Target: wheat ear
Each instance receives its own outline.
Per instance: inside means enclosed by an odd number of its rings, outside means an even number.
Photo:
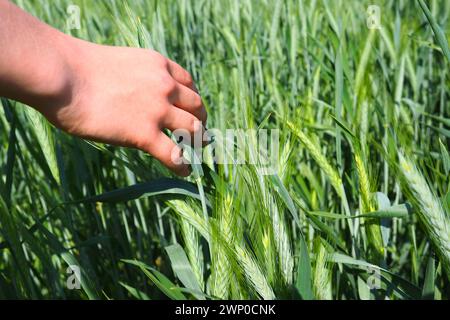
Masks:
[[[448,277],[450,280],[450,220],[448,216],[445,212],[440,202],[430,188],[428,184],[423,176],[412,161],[399,152],[399,162],[411,199],[410,199],[417,209],[418,215],[424,226],[427,234],[434,246],[442,262]]]

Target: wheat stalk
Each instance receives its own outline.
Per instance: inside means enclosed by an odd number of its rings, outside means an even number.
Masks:
[[[336,169],[330,164],[326,158],[321,152],[319,148],[313,143],[309,137],[300,130],[290,121],[286,121],[286,123],[291,130],[297,137],[320,167],[324,171],[330,182],[333,187],[342,200],[342,204],[346,214],[349,216],[351,215],[349,206],[347,198],[341,178]],[[351,221],[347,221],[350,233],[354,238],[354,227]]]
[[[298,130],[292,122],[286,121],[288,126],[297,137],[320,167],[325,173],[334,188],[340,197],[344,197],[342,181],[338,173],[331,165],[326,158],[321,152],[319,148],[313,143],[309,137],[300,130]]]
[[[210,232],[208,224],[203,217],[198,214],[187,206],[183,205],[185,203],[180,200],[172,200],[167,202],[173,209],[177,213],[181,220],[185,220],[191,225],[210,243]],[[183,210],[187,208],[190,210]]]
[[[287,232],[285,223],[276,205],[275,200],[269,199],[270,203],[274,236],[275,242],[277,248],[279,261],[284,281],[288,285],[292,285],[292,275],[294,264],[292,257],[292,253]]]
[[[186,219],[182,218],[180,221],[181,230],[182,234],[185,244],[186,253],[190,263],[193,271],[202,289],[204,288],[204,278],[203,257],[202,252],[199,241],[198,232],[192,224]],[[200,216],[195,212],[194,208],[199,209],[191,201],[190,206],[185,202],[181,200],[172,200],[170,202],[173,208],[177,208],[175,210],[182,215],[193,217]]]
[[[318,238],[315,245],[316,249],[316,254],[314,271],[313,278],[313,290],[315,298],[319,300],[332,300],[331,287],[331,275],[329,266],[327,262],[327,252],[325,247],[322,243],[320,238]]]
[[[361,156],[359,152],[355,152],[354,156],[355,160],[356,168],[358,173],[361,199],[363,204],[362,209],[363,213],[370,212],[374,210],[371,199],[370,184],[369,178],[363,162]]]
[[[226,252],[222,246],[226,243],[231,245],[234,241],[233,231],[235,218],[233,214],[233,198],[230,192],[226,191],[220,204],[220,208],[218,211],[218,217],[219,229],[222,235],[224,241],[213,241],[214,254],[212,267],[213,279],[212,277],[213,282],[212,291],[213,295],[225,299],[227,299],[230,292],[230,282],[233,272],[231,269],[231,265],[226,254]]]
[[[354,157],[359,178],[359,187],[361,200],[362,204],[361,213],[366,213],[374,211],[375,209],[371,195],[369,175],[368,174],[362,159],[360,149],[355,149]],[[367,221],[367,229],[370,241],[377,253],[382,256],[384,255],[384,246],[382,238],[381,231],[379,224],[375,223],[372,218],[372,221]]]
[[[202,290],[204,289],[204,279],[203,275],[204,271],[203,264],[203,256],[198,237],[198,233],[193,226],[183,219],[181,219],[181,230],[185,243],[185,247],[187,255],[192,267],[194,273]]]
[[[422,222],[429,237],[442,261],[448,277],[450,278],[450,221],[448,216],[444,211],[440,202],[430,188],[425,179],[411,160],[399,152],[399,163],[402,170],[404,179],[407,183],[407,187],[410,192],[411,200],[418,210],[419,217]]]
[[[275,295],[266,278],[262,272],[260,268],[254,259],[250,255],[246,250],[237,245],[235,249],[237,258],[244,271],[245,276],[257,293],[265,300],[271,300],[275,299]]]

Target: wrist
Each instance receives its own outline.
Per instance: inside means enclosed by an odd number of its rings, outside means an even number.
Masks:
[[[12,53],[9,62],[9,66],[3,67],[3,74],[0,74],[0,95],[22,102],[35,108],[45,114],[46,109],[50,109],[56,105],[63,105],[69,102],[72,98],[75,85],[76,48],[77,48],[75,39],[56,30],[49,28],[45,30],[42,30],[38,42],[33,48],[34,50],[23,50]]]
[[[56,30],[56,34],[52,40],[53,46],[47,66],[43,66],[44,70],[41,70],[45,73],[43,76],[44,80],[38,76],[36,78],[36,85],[33,90],[35,95],[32,99],[35,99],[35,105],[29,104],[45,114],[45,109],[69,104],[74,97],[77,85],[77,78],[78,52],[77,40]]]

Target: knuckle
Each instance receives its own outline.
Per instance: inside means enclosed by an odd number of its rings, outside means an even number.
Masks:
[[[168,103],[162,103],[158,108],[156,114],[156,116],[158,124],[161,124],[165,118],[169,116],[170,106]]]
[[[197,124],[198,121],[199,123],[199,121],[196,117],[192,116],[191,115],[189,122],[190,120],[191,129],[194,130]]]
[[[186,133],[190,134],[194,133],[194,131],[196,119],[194,116],[190,115],[189,116],[185,115],[183,121],[183,122],[180,126],[181,131],[183,131]]]
[[[191,133],[195,133],[200,130],[201,130],[202,126],[202,121],[197,118],[198,117],[192,116],[191,115],[189,122],[189,130]]]
[[[135,137],[133,142],[132,143],[136,148],[146,152],[148,152],[148,140],[146,139],[142,136],[139,136]]]
[[[200,95],[196,94],[195,95],[193,99],[193,104],[196,109],[199,110],[203,107],[203,103],[201,98]]]
[[[160,66],[164,69],[168,69],[169,67],[169,63],[168,59],[163,56],[160,56],[159,61]]]
[[[189,72],[185,71],[184,80],[185,84],[190,87],[194,84],[193,78],[192,77]]]
[[[144,130],[144,134],[139,135],[135,137],[133,143],[136,148],[148,153],[151,153],[150,148],[151,150],[151,144],[155,141],[156,137],[156,130],[150,127],[148,130]]]
[[[153,52],[154,56],[153,57],[153,61],[162,68],[164,69],[168,68],[169,63],[167,58],[165,57],[161,54],[157,52]]]
[[[172,94],[175,91],[176,87],[176,83],[174,79],[167,73],[164,73],[160,78],[160,83],[163,94],[167,96]]]

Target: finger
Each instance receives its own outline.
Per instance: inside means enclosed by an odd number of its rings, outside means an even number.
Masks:
[[[157,132],[155,141],[151,141],[148,145],[148,149],[144,151],[146,151],[152,155],[168,168],[178,175],[185,177],[189,176],[190,172],[189,165],[183,162],[183,153],[182,149],[178,146],[167,136],[163,132],[159,131]]]
[[[173,106],[169,111],[167,115],[164,119],[162,125],[166,128],[173,132],[177,137],[181,137],[183,142],[190,145],[194,145],[194,147],[200,147],[205,145],[207,141],[203,141],[203,137],[205,129],[200,120],[188,112]]]
[[[172,60],[168,59],[168,70],[171,75],[176,81],[193,90],[196,92],[198,92],[193,80],[192,77],[188,71],[187,71],[178,64]]]
[[[191,134],[193,134],[198,131],[202,129],[201,121],[196,117],[190,113],[174,106],[171,106],[166,116],[163,120],[162,125],[166,128],[172,131],[179,129],[183,129],[187,131]]]
[[[202,102],[200,95],[189,88],[181,84],[177,83],[176,87],[171,97],[171,101],[175,106],[184,110],[192,114],[202,121],[204,125],[206,124],[207,116],[206,110]]]

